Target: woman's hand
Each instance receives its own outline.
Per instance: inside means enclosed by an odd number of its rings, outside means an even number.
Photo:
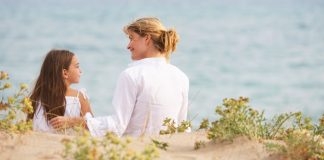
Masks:
[[[85,121],[85,119],[81,117],[68,117],[62,116],[58,116],[50,120],[50,122],[49,122],[53,127],[54,128],[58,130],[64,129],[76,126],[81,126],[85,128],[87,128]]]

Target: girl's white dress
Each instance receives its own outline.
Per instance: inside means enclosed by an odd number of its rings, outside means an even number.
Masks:
[[[73,130],[69,129],[62,131],[57,131],[46,121],[44,111],[43,106],[39,103],[33,118],[33,130],[36,131],[44,132],[57,133],[72,133],[70,132]],[[80,89],[76,97],[71,96],[67,96],[65,97],[66,101],[66,108],[64,116],[71,117],[80,117],[81,109],[81,105],[79,100],[79,96],[80,92],[83,94],[84,98],[88,98],[87,97],[85,93],[85,89]]]

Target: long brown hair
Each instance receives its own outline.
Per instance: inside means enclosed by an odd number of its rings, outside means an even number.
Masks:
[[[175,29],[166,29],[163,25],[158,18],[152,17],[145,17],[136,20],[127,25],[123,28],[123,31],[127,34],[129,34],[129,30],[136,33],[143,37],[146,35],[150,35],[152,39],[155,48],[165,55],[166,58],[169,59],[171,53],[175,51],[176,49],[176,45],[179,41],[179,37]]]
[[[34,114],[29,114],[27,118],[32,119],[37,110],[39,103],[41,103],[40,106],[44,108],[45,113],[45,117],[47,121],[57,116],[63,116],[65,112],[66,103],[65,96],[67,89],[63,76],[63,69],[68,69],[71,63],[74,53],[67,50],[55,50],[55,49],[48,52],[45,58],[40,71],[39,77],[38,77],[34,88],[30,97],[34,111]]]

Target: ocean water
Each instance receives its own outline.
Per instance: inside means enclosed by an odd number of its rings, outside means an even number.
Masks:
[[[153,0],[112,0],[108,1],[100,0],[85,1],[69,0],[0,0],[0,69],[9,72],[12,81],[17,88],[19,83],[24,82],[32,86],[39,72],[42,61],[46,53],[53,48],[63,48],[68,49],[76,53],[80,61],[83,73],[80,84],[73,86],[77,88],[86,88],[91,99],[91,105],[96,116],[108,115],[113,112],[111,104],[112,96],[118,75],[131,61],[129,52],[126,48],[128,41],[127,37],[122,31],[123,26],[135,19],[144,16],[157,16],[169,28],[175,28],[179,34],[181,39],[176,51],[171,58],[171,63],[177,66],[187,74],[190,80],[190,100],[189,117],[197,125],[204,118],[215,119],[214,108],[222,103],[222,99],[242,96],[249,97],[254,108],[265,111],[267,117],[286,112],[300,111],[316,120],[324,113],[324,0],[318,0],[213,0],[197,1],[191,0],[183,1],[167,0],[163,1]]]

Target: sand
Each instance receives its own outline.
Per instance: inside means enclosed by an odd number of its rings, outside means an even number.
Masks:
[[[160,150],[160,159],[190,160],[261,160],[263,159],[268,160],[277,159],[266,151],[263,144],[255,140],[251,140],[245,137],[238,137],[232,142],[221,142],[215,143],[207,140],[204,132],[194,132],[190,133],[180,133],[169,136],[159,136],[154,138],[169,144],[168,151]],[[45,133],[33,132],[32,131],[21,135],[10,135],[0,132],[0,160],[20,160],[39,159],[52,160],[62,159],[61,154],[64,148],[61,142],[62,138],[74,138],[71,136]],[[141,150],[151,141],[151,137],[143,137],[141,138],[133,138],[130,147],[136,150]],[[198,140],[206,141],[206,145],[198,150],[194,150],[194,143]]]

